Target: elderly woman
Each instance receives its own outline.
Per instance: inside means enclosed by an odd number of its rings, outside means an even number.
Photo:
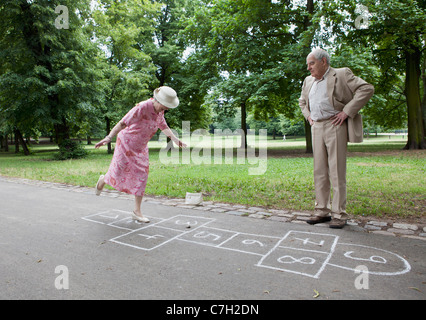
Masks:
[[[135,195],[135,207],[132,215],[133,219],[142,222],[149,222],[149,219],[143,216],[141,212],[141,205],[147,181],[149,170],[149,161],[148,142],[157,131],[159,129],[181,148],[187,146],[175,136],[170,129],[167,124],[164,117],[164,111],[169,109],[176,108],[179,104],[179,100],[175,91],[171,87],[164,86],[154,90],[154,97],[148,100],[139,103],[125,115],[105,138],[95,145],[95,149],[109,143],[116,134],[117,136],[116,145],[112,161],[108,171],[105,175],[100,176],[96,186],[96,194],[100,195],[106,183],[117,190]]]

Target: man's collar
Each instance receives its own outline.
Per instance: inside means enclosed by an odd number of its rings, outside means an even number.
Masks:
[[[330,71],[330,67],[331,69],[330,65],[327,70],[324,75],[323,75],[321,79],[314,78],[315,81],[321,81],[325,80],[325,79]]]
[[[325,79],[328,74],[330,71],[330,67],[331,69],[330,65],[327,70],[323,76],[322,79]]]

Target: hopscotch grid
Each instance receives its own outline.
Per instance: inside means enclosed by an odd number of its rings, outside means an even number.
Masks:
[[[141,231],[142,230],[156,226],[161,223],[169,221],[175,218],[176,216],[172,217],[168,219],[165,219],[155,223],[146,224],[146,225],[140,228],[129,231],[129,232],[122,235],[120,235],[111,239],[110,241],[122,237],[126,236],[132,233]],[[115,225],[114,227],[116,227]]]
[[[314,275],[307,273],[296,271],[288,269],[274,267],[272,266],[255,264],[255,266],[260,267],[261,267],[277,271],[289,272],[290,273],[301,275],[317,279],[319,278],[319,274]]]
[[[288,231],[285,236],[278,241],[275,246],[271,249],[261,258],[257,264],[257,266],[263,266],[262,264],[263,262],[266,258],[269,255],[280,246],[281,242],[283,242],[288,236],[292,231]]]
[[[127,217],[120,220],[106,224],[105,225],[120,229],[128,230],[130,231],[126,234],[123,235],[125,235],[142,230],[155,226],[159,223],[163,222],[165,220],[161,220],[158,222],[154,223],[150,225],[145,225],[141,227],[136,229],[128,228],[116,225],[115,224],[122,221],[132,219],[132,217]],[[147,216],[145,217],[151,218],[153,218],[149,216]],[[136,224],[141,224],[139,223],[135,221]]]
[[[159,247],[173,240],[182,235],[183,234],[178,234],[178,235],[171,238],[166,241],[162,242],[159,244],[151,248],[145,248],[141,247],[131,244],[116,240],[115,239],[122,237],[120,236],[115,238],[108,241],[110,241],[116,243],[117,243],[131,247],[146,251],[150,251]],[[182,233],[186,233],[183,231],[178,231],[178,232]],[[128,235],[134,232],[129,232],[127,235]],[[176,231],[175,229],[174,231]]]
[[[192,243],[194,244],[207,246],[216,248],[219,246],[216,244],[199,242],[186,239],[177,238],[177,240],[185,242]],[[186,235],[184,234],[180,234],[182,235],[178,235],[181,236]]]
[[[99,221],[87,219],[81,218],[87,221],[97,223],[103,225],[107,225],[104,223]]]
[[[240,232],[227,229],[218,228],[214,227],[206,227],[204,228],[209,229],[221,231],[233,233],[235,233],[238,235],[244,235],[256,237],[262,237],[267,238],[280,240],[282,238],[280,237],[272,236],[259,234],[255,234]]]
[[[205,245],[213,247],[218,247],[229,240],[231,239],[229,238],[227,239],[218,244],[213,244],[202,242],[185,239],[179,239],[178,237],[178,240],[199,244]],[[241,233],[224,229],[223,229],[211,227],[205,227],[205,229],[222,231],[232,233],[236,233],[230,238],[232,238]],[[188,234],[190,232],[188,232],[182,235],[181,236]],[[195,232],[195,229],[194,230]]]
[[[272,236],[259,234],[255,234],[240,232],[235,231],[226,229],[221,229],[213,227],[207,227],[207,228],[216,230],[230,232],[234,233],[238,233],[240,235],[244,235],[256,237],[262,237],[274,239],[278,239],[277,240],[281,239],[281,237]]]
[[[347,243],[340,243],[340,245],[358,246],[361,247],[368,248],[372,248],[376,250],[383,251],[383,252],[397,256],[399,259],[403,261],[405,269],[401,271],[397,272],[381,272],[367,271],[363,271],[363,273],[367,273],[373,275],[389,276],[398,275],[404,274],[410,272],[411,268],[410,264],[404,258],[399,255],[386,250],[362,245]],[[331,266],[355,272],[356,270],[352,268],[341,266],[334,264],[329,263],[328,265]]]
[[[339,238],[338,236],[335,236],[335,238],[329,253],[326,259],[323,263],[319,270],[318,271],[315,278],[319,278],[319,276],[325,268],[327,266],[328,262],[331,258],[333,254]]]
[[[238,252],[248,254],[259,256],[263,256],[263,254],[247,251],[246,251],[239,249],[232,248],[226,247],[222,247],[221,244],[217,244],[205,243],[195,241],[184,239],[182,239],[178,238],[177,240],[189,243],[206,246],[213,248],[218,248],[226,250]]]
[[[227,242],[231,240],[241,234],[242,233],[235,233],[235,234],[224,241],[217,246],[217,247],[221,247],[223,245]]]
[[[167,227],[158,225],[156,226],[155,227],[167,230],[177,231],[179,232],[183,232],[185,234],[190,232],[193,230],[182,230],[175,228]],[[195,228],[193,229],[194,231],[195,229]],[[200,228],[198,227],[197,227],[196,228]]]
[[[313,250],[310,249],[298,248],[287,246],[278,246],[279,248],[288,249],[293,249],[299,251],[310,252],[322,254],[326,255],[330,253],[329,252]]]
[[[140,247],[120,241],[116,240],[117,239],[124,237],[136,232],[153,227],[158,227],[162,228],[158,224],[172,220],[177,217],[189,217],[193,218],[190,216],[182,215],[178,215],[161,221],[133,231],[127,233],[122,235],[120,235],[109,240],[109,241],[120,244],[125,245],[142,250],[149,251],[150,251],[159,247],[169,242],[174,240],[183,235],[194,231],[214,221],[214,219],[207,218],[212,221],[209,221],[205,222],[199,226],[189,231],[184,231],[163,227],[164,229],[168,229],[179,232],[181,233],[151,248],[146,248]]]
[[[128,232],[122,235],[120,235],[109,240],[109,241],[116,242],[116,239],[126,236],[132,233],[138,232],[142,230],[156,226],[156,225],[165,221],[169,220],[170,219],[165,219],[167,220],[164,220],[151,224],[145,226],[137,229],[131,230]],[[117,227],[118,228],[117,226],[113,226],[113,227]],[[121,243],[120,241],[119,243]]]
[[[151,251],[151,250],[155,249],[161,245],[156,246],[152,248],[146,248],[138,247],[138,246],[123,242],[117,240],[111,239],[112,240],[108,240],[111,242],[126,246],[141,250],[147,251]]]
[[[91,219],[96,216],[113,219],[115,217],[107,216],[103,216],[103,214],[111,214],[111,210],[82,217],[83,221],[84,220],[110,226],[116,228],[130,230],[129,232],[110,239],[111,242],[146,251],[150,251],[158,248],[174,240],[178,240],[195,244],[209,246],[215,248],[219,248],[231,251],[254,255],[262,257],[254,266],[301,275],[317,279],[327,266],[332,266],[346,270],[355,271],[353,268],[337,265],[329,262],[335,252],[336,246],[339,245],[356,246],[371,249],[378,250],[396,257],[404,263],[404,269],[400,271],[390,272],[368,271],[369,274],[387,276],[398,275],[406,273],[410,271],[411,267],[407,260],[399,255],[389,251],[368,246],[352,244],[353,243],[338,243],[339,237],[332,234],[317,233],[297,231],[292,230],[288,232],[282,237],[269,236],[239,232],[225,229],[210,227],[207,225],[217,220],[215,219],[196,216],[184,215],[177,215],[166,219],[158,218],[160,221],[133,230],[118,226],[116,224],[125,220],[129,219],[129,217],[107,223]],[[325,260],[310,258],[320,266],[315,274],[300,270],[300,271],[279,267],[273,265],[275,259],[281,263],[280,259],[286,256],[276,259],[278,252],[271,256],[271,260],[264,264],[265,260],[277,249],[281,249],[316,254],[326,254]],[[126,243],[118,239],[154,227],[173,231],[179,233],[151,248],[145,248],[130,243]],[[234,239],[243,235],[265,238],[271,240],[279,240],[273,245],[268,242],[266,247],[272,246],[272,248],[265,254],[224,246]],[[220,237],[212,241],[220,240],[221,237],[228,237],[219,244],[185,239],[182,237],[195,232],[202,228],[209,230],[216,230],[233,234],[229,236],[222,234],[212,234]],[[166,223],[182,217],[187,217],[195,220],[195,224],[204,220],[202,224],[187,231],[159,225],[166,222]],[[322,247],[324,242],[329,236],[334,238],[331,244],[327,241],[328,250],[324,251],[302,248],[296,244],[295,240],[302,240],[303,245],[310,245],[314,244]],[[296,235],[304,235],[302,234],[314,236],[313,242],[308,236],[306,239],[295,238]],[[315,236],[325,237],[319,242],[315,242]],[[295,246],[289,246],[282,242],[289,240],[291,245],[295,244]],[[186,224],[178,223],[182,220],[177,220],[173,223],[182,226]],[[263,245],[264,241],[258,241],[254,239],[246,239],[258,242]],[[128,214],[128,212],[120,210],[113,210],[114,211]],[[140,236],[148,236],[141,232]],[[188,220],[188,226],[192,226]],[[304,263],[298,261],[294,259],[298,263]],[[244,241],[240,241],[245,245]],[[295,258],[289,255],[290,258]]]
[[[247,251],[246,251],[239,249],[232,248],[226,247],[219,247],[222,249],[243,253],[250,254],[258,256],[263,256],[263,254]]]
[[[327,234],[313,233],[307,232],[289,231],[271,250],[260,259],[256,266],[263,267],[275,270],[279,270],[293,273],[307,276],[318,279],[320,275],[325,268],[333,253],[339,237],[333,235]],[[282,247],[281,243],[288,238],[291,233],[299,233],[315,235],[328,236],[334,236],[334,241],[326,258],[322,264],[318,271],[315,275],[309,274],[304,272],[300,272],[279,267],[280,268],[266,265],[263,265],[263,261],[273,252],[278,248],[283,248],[295,250],[300,251],[311,252],[315,252],[317,251],[313,250],[283,246]],[[317,252],[323,254],[326,252]]]
[[[236,233],[221,243],[217,244],[207,243],[200,242],[186,239],[178,238],[177,240],[183,241],[185,242],[198,244],[207,246],[212,247],[224,249],[238,252],[251,254],[259,256],[263,256],[263,254],[253,252],[240,249],[229,248],[222,246],[225,244],[229,241],[236,237],[240,235],[244,235],[256,237],[262,237],[272,239],[281,239],[280,237],[270,236],[255,234],[238,232],[226,229],[217,228],[213,227],[205,227],[205,229],[208,229],[221,231],[233,233]],[[182,236],[186,235],[185,233],[184,235],[180,235]]]
[[[97,216],[99,216],[105,213],[111,212],[109,211],[102,211],[104,212],[97,213],[84,217],[82,217],[82,219],[88,221],[97,223],[105,225],[105,223],[103,222],[98,221],[90,219],[90,217]]]
[[[134,229],[130,228],[116,225],[118,223],[128,220],[133,219],[130,217],[126,217],[117,221],[111,222],[107,224],[106,225],[117,228],[131,231],[136,229]],[[135,230],[138,230],[142,228],[145,228],[143,227],[139,228]]]
[[[100,224],[110,226],[116,228],[125,230],[129,230],[130,232],[140,230],[145,228],[148,226],[144,226],[136,229],[128,228],[116,225],[118,223],[127,220],[131,219],[131,216],[122,218],[123,219],[113,221],[107,223],[91,219],[89,218],[94,217],[103,217],[109,219],[113,219],[113,217],[103,215],[106,214],[111,213],[111,209],[106,211],[101,211],[103,212],[93,214],[82,218],[84,220],[97,223]],[[129,215],[129,213],[130,212],[117,209],[113,209],[112,211],[122,213]],[[157,218],[161,220],[155,224],[159,223],[164,221],[166,219],[159,218]],[[147,217],[152,218],[154,217],[147,216]]]
[[[227,242],[240,235],[258,237],[262,237],[272,239],[282,239],[279,237],[269,236],[263,235],[259,235],[247,233],[238,232],[233,236],[229,238],[217,246],[219,248],[238,252],[251,254],[259,256],[263,256],[263,254],[247,251],[241,249],[237,249],[225,247],[223,245]],[[229,230],[225,230],[223,231],[234,232],[230,230]]]

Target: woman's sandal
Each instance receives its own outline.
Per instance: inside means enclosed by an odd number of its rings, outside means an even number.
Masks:
[[[135,214],[134,210],[132,213],[132,217],[133,219],[138,221],[141,222],[149,223],[151,221],[147,218],[142,216],[142,217]]]
[[[104,175],[101,175],[98,180],[97,184],[96,185],[96,195],[99,196],[103,190],[103,188],[101,189],[98,188],[100,182],[104,179]]]

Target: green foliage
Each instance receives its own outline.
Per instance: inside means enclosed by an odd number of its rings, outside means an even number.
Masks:
[[[275,116],[282,105],[271,103],[272,94],[279,92],[279,80],[282,75],[276,66],[281,63],[281,48],[292,40],[288,15],[290,4],[257,0],[246,1],[240,0],[216,0],[199,9],[191,20],[185,32],[187,33],[192,45],[199,51],[203,52],[203,58],[208,61],[208,65],[217,66],[216,75],[217,82],[216,87],[210,92],[214,95],[208,98],[210,107],[221,108],[223,104],[238,108],[243,104],[254,113],[257,119],[266,119],[270,116]],[[221,78],[217,77],[220,72],[228,74]]]
[[[100,88],[103,94],[101,103],[97,106],[102,120],[106,118],[110,119],[114,122],[119,121],[134,105],[150,96],[151,91],[148,87],[153,83],[155,68],[150,57],[145,51],[146,44],[152,41],[150,37],[154,30],[154,23],[153,18],[160,7],[149,2],[134,0],[123,1],[113,0],[98,1],[98,5],[92,14],[93,18],[92,25],[95,41],[98,47],[98,54],[96,59],[100,73]]]
[[[4,0],[0,6],[0,110],[5,117],[7,122],[19,128],[23,133],[31,134],[33,130],[43,128],[56,129],[57,134],[71,135],[69,123],[76,123],[76,113],[80,113],[81,118],[89,118],[94,109],[93,105],[99,98],[96,82],[97,78],[97,71],[92,59],[96,49],[90,38],[85,20],[88,16],[90,1],[84,0],[72,1],[68,0],[60,1],[37,0],[31,1],[16,1]],[[54,9],[60,4],[69,7],[69,29],[58,29],[55,25],[55,20],[58,16]]]
[[[88,153],[83,147],[81,144],[75,141],[69,139],[65,139],[58,145],[59,147],[59,153],[55,154],[54,158],[57,160],[77,159],[87,157]]]
[[[426,2],[418,0],[378,1],[372,0],[324,1],[206,0],[48,0],[1,0],[0,6],[0,127],[3,134],[10,134],[12,128],[19,128],[25,137],[49,133],[60,140],[73,136],[98,135],[105,130],[105,121],[113,125],[136,103],[151,97],[153,89],[161,85],[169,85],[177,90],[182,106],[167,112],[166,118],[171,127],[180,128],[182,121],[191,121],[191,129],[206,128],[220,117],[234,117],[238,108],[243,108],[241,126],[245,123],[245,114],[252,121],[260,121],[273,130],[268,120],[282,116],[297,122],[302,119],[298,104],[302,81],[308,75],[305,59],[313,46],[323,46],[332,53],[332,64],[336,67],[350,67],[354,73],[376,86],[376,94],[362,112],[367,125],[391,128],[410,127],[409,135],[417,140],[422,130],[419,120],[422,116],[420,95],[426,107],[425,65]],[[57,29],[54,22],[58,15],[54,10],[60,4],[69,8],[69,29]],[[361,13],[360,6],[368,10],[368,27],[357,28],[355,22]]]
[[[344,47],[359,48],[353,58],[360,57],[366,61],[370,67],[362,63],[361,72],[371,71],[370,82],[376,86],[376,95],[372,102],[371,107],[363,110],[370,122],[388,128],[400,127],[404,122],[409,128],[407,148],[420,149],[426,147],[421,106],[421,91],[420,87],[421,65],[425,55],[426,13],[426,2],[422,0],[408,0],[382,1],[368,0],[356,1],[325,1],[322,9],[326,25],[323,39],[329,38],[331,34],[338,35],[337,40],[332,42],[325,40],[331,46],[340,46],[339,51],[343,51]],[[369,24],[361,28],[356,26],[355,21],[362,14]]]
[[[147,52],[151,57],[156,68],[155,77],[156,81],[151,88],[152,91],[157,86],[161,86],[165,85],[170,86],[176,90],[180,100],[180,107],[166,112],[166,119],[170,127],[178,129],[182,127],[182,121],[189,121],[191,124],[191,130],[206,129],[211,122],[211,112],[210,107],[204,104],[204,98],[210,88],[211,78],[212,74],[202,55],[198,52],[194,50],[189,50],[191,45],[187,37],[183,32],[187,27],[192,16],[200,9],[199,5],[199,1],[189,0],[162,0],[155,3],[159,2],[162,6],[155,18],[154,42],[147,46]]]

